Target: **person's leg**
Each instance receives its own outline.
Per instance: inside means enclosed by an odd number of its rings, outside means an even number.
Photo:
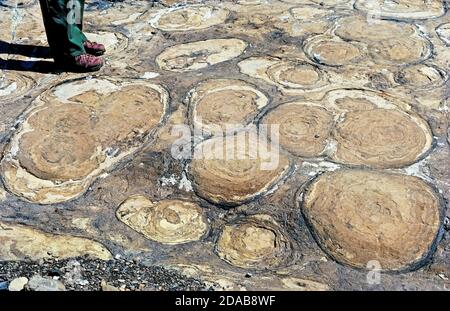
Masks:
[[[73,11],[73,7],[67,7],[70,1],[64,0],[40,0],[41,7],[44,20],[44,24],[46,31],[49,45],[51,49],[53,57],[58,61],[68,56],[75,57],[86,53],[86,52],[83,46],[84,36],[81,31],[76,25],[77,13]]]

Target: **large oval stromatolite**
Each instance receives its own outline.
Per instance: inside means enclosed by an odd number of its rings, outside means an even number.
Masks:
[[[360,16],[349,16],[341,18],[337,21],[337,25],[334,33],[345,40],[350,40],[366,42],[371,42],[390,39],[393,38],[413,35],[416,31],[415,27],[410,24],[384,20],[376,20],[369,22],[367,18]]]
[[[333,160],[343,163],[357,165],[362,165],[379,168],[393,168],[406,166],[412,164],[422,157],[432,146],[433,139],[431,131],[427,123],[418,116],[395,109],[373,108],[375,109],[351,111],[344,114],[345,115],[337,124],[333,132],[333,137],[337,142],[337,149],[332,156]]]
[[[250,57],[238,63],[241,72],[252,77],[264,80],[269,83],[275,85],[284,93],[291,95],[300,95],[310,91],[318,91],[328,85],[328,76],[315,65],[309,62],[293,59],[284,59],[268,56],[262,57]]]
[[[213,39],[182,44],[172,46],[163,51],[156,59],[156,62],[161,69],[176,72],[181,72],[197,70],[219,63],[230,60],[242,54],[247,47],[247,43],[243,40],[230,38],[232,39]]]
[[[126,156],[136,151],[142,144],[142,140],[147,138],[161,121],[168,103],[168,95],[163,87],[138,80],[120,81],[96,78],[92,79],[69,81],[58,85],[45,92],[36,99],[33,106],[25,115],[25,120],[10,142],[1,165],[3,181],[10,191],[30,201],[43,204],[62,202],[78,196],[87,188],[94,179]]]
[[[190,31],[204,29],[217,25],[223,24],[228,17],[230,13],[227,9],[211,6],[205,6],[194,6],[170,8],[159,12],[151,18],[150,23],[152,26],[158,29],[169,32],[176,31]]]
[[[445,14],[445,6],[442,0],[400,0],[396,1],[376,0],[356,0],[355,5],[354,5],[356,9],[364,11],[378,19],[391,19],[395,20],[408,19],[426,19],[439,17]]]
[[[231,136],[213,138],[203,142],[196,146],[194,152],[194,158],[190,166],[190,176],[196,191],[198,195],[214,203],[229,206],[239,205],[267,192],[290,171],[290,163],[288,158],[262,136],[258,135],[252,131],[244,131]]]
[[[226,225],[223,229],[218,240],[216,247],[216,251],[220,258],[235,266],[246,268],[253,268],[260,269],[273,268],[283,264],[290,255],[292,246],[289,239],[276,222],[269,215],[254,215],[246,218],[243,218]]]
[[[280,142],[281,146],[293,154],[298,156],[309,157],[313,157],[320,156],[327,144],[327,140],[330,134],[334,121],[334,116],[326,109],[317,105],[305,102],[294,102],[281,105],[268,113],[263,120],[263,124],[279,125],[280,129],[278,141]]]
[[[413,64],[421,62],[429,58],[432,54],[431,43],[425,38],[418,36],[410,36],[406,37],[392,38],[372,43],[368,48],[374,61],[381,64],[400,65]]]
[[[129,197],[124,203],[123,201],[116,213],[117,217],[131,228],[141,233],[149,239],[165,244],[181,244],[199,240],[208,231],[208,225],[204,218],[202,208],[195,203],[181,200],[165,200],[157,202],[153,202],[141,195]]]
[[[364,55],[362,48],[355,43],[345,41],[337,37],[320,35],[306,39],[303,48],[308,57],[315,62],[330,66],[342,66],[360,61]]]
[[[242,128],[253,120],[261,109],[265,107],[269,101],[267,97],[253,85],[240,80],[226,79],[213,79],[202,82],[189,93],[189,102],[193,123],[197,127],[208,133],[214,133],[218,130],[220,135],[225,132]]]
[[[27,260],[38,260],[46,258],[56,258],[60,259],[81,256],[90,256],[105,260],[112,259],[111,253],[100,243],[84,238],[66,235],[60,235],[47,233],[27,226],[0,222],[0,261]]]
[[[334,258],[338,261],[358,268],[365,268],[370,261],[379,261],[382,270],[401,270],[418,265],[429,253],[432,248],[440,227],[440,202],[439,198],[432,188],[419,178],[396,174],[356,170],[343,170],[321,175],[309,188],[303,201],[303,212],[312,228],[316,238],[323,248]]]

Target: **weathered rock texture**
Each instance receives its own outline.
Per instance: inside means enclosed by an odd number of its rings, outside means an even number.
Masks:
[[[449,213],[450,187],[450,102],[449,79],[450,57],[450,18],[447,1],[397,0],[252,0],[218,1],[209,0],[113,1],[87,1],[84,30],[90,40],[106,43],[105,68],[93,75],[57,71],[50,60],[38,1],[0,1],[0,176],[0,260],[14,260],[7,267],[22,267],[15,261],[64,258],[87,255],[104,259],[120,256],[124,259],[102,263],[89,259],[86,269],[95,266],[120,270],[120,278],[149,277],[155,269],[135,274],[119,267],[140,260],[147,266],[158,265],[177,270],[175,278],[156,273],[164,287],[180,274],[198,279],[215,289],[236,290],[442,290],[450,287]],[[99,273],[89,288],[99,288],[104,272]],[[370,277],[381,271],[379,282],[370,282]],[[108,276],[108,283],[121,286]],[[67,289],[79,288],[65,282]]]

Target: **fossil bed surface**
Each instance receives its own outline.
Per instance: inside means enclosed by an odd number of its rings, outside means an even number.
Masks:
[[[38,1],[23,1],[0,1],[0,152],[0,285],[17,277],[37,275],[60,278],[68,289],[106,289],[105,282],[122,290],[181,290],[448,290],[450,286],[450,222],[448,208],[450,197],[450,23],[449,2],[437,0],[370,0],[86,1],[85,32],[90,40],[106,43],[106,66],[94,75],[58,72],[50,62]],[[191,152],[204,152],[218,146],[224,154],[238,154],[235,159],[207,157],[178,157],[173,154],[181,126],[195,133]],[[252,147],[264,136],[279,142],[278,162],[269,169],[261,169],[275,150],[254,156],[230,143],[241,133]],[[270,125],[280,125],[278,138],[268,130]],[[217,129],[226,131],[226,139],[217,136]],[[72,279],[74,268],[78,273],[81,283]]]

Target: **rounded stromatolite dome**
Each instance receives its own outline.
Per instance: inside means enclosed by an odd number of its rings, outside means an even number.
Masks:
[[[181,244],[199,240],[208,231],[208,225],[204,218],[202,208],[195,203],[181,200],[164,200],[157,202],[153,202],[141,195],[137,195],[129,198],[121,204],[116,213],[118,219],[134,230],[142,234],[147,238],[165,244]]]
[[[198,195],[213,203],[228,206],[239,205],[267,192],[275,186],[290,170],[290,162],[288,158],[270,145],[266,138],[251,131],[244,131],[231,136],[213,138],[205,141],[196,146],[194,152],[194,158],[191,163],[189,169],[191,180]]]
[[[291,252],[292,246],[289,239],[280,227],[270,216],[264,215],[254,215],[249,217],[240,219],[224,226],[216,245],[216,251],[220,258],[235,266],[243,268],[248,268],[263,269],[276,267],[284,263],[289,257]]]
[[[303,212],[309,223],[319,244],[336,260],[354,267],[365,268],[370,261],[379,261],[382,270],[401,270],[416,265],[429,254],[440,228],[440,201],[438,196],[431,187],[419,178],[410,176],[372,171],[352,170],[342,170],[321,175],[309,187],[305,195],[303,206]]]

